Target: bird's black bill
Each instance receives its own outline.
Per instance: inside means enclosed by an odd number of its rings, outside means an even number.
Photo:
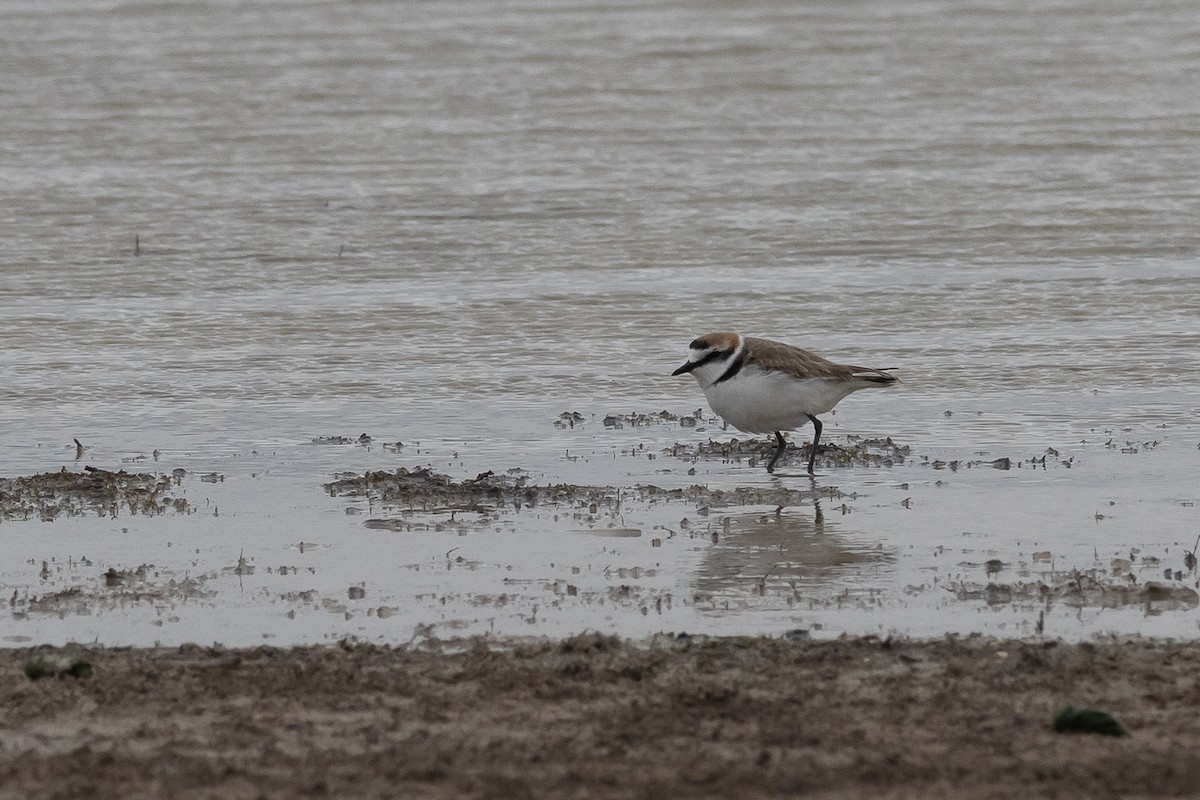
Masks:
[[[673,372],[671,376],[676,376],[690,372],[698,366],[698,362],[688,361]]]

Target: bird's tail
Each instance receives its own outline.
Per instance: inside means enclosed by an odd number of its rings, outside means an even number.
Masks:
[[[854,377],[873,384],[884,385],[889,385],[901,382],[898,377],[889,373],[888,370],[896,368],[868,369],[861,369],[855,368]]]

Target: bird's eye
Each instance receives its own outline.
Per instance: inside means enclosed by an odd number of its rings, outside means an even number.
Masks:
[[[703,350],[708,348],[709,344],[706,340],[701,338],[697,338],[691,342],[690,349],[697,350]]]

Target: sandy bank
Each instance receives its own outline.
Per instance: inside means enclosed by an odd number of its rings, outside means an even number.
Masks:
[[[558,643],[392,649],[371,646],[233,650],[192,647],[168,650],[0,650],[0,680],[6,701],[0,716],[0,796],[25,797],[499,797],[762,797],[801,794],[824,797],[1103,797],[1187,794],[1200,784],[1200,771],[1191,757],[1200,747],[1200,645],[1145,641],[1069,645],[970,638],[918,642],[863,639],[826,642],[743,639],[664,641],[638,645],[587,635]],[[1123,738],[1053,732],[1052,716],[1065,705],[1101,708],[1114,714],[1130,733]],[[30,680],[23,671],[31,657],[46,653],[90,660],[94,675]]]

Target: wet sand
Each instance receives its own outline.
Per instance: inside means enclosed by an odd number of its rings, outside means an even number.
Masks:
[[[1188,794],[1198,785],[1200,770],[1191,757],[1200,745],[1200,721],[1195,708],[1200,671],[1200,645],[1138,640],[1070,644],[968,637],[925,641],[857,639],[820,642],[765,639],[660,638],[636,643],[587,634],[559,642],[488,644],[475,639],[394,649],[366,645],[280,649],[45,649],[0,651],[0,680],[6,701],[0,726],[0,796],[5,797],[466,797],[897,797],[1120,797]],[[1067,705],[1107,710],[1129,731],[1126,737],[1055,733],[1051,721]],[[28,679],[23,666],[36,657],[90,662],[92,676]]]

